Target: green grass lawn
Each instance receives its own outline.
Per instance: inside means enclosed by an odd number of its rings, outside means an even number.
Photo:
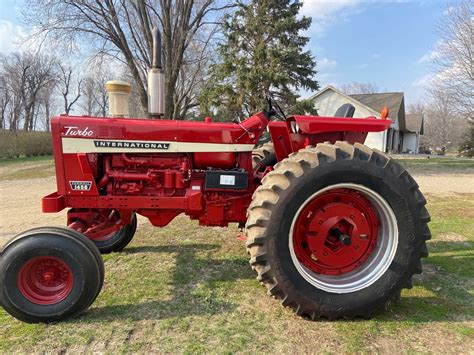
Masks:
[[[424,273],[416,277],[413,290],[403,290],[401,301],[390,306],[388,311],[368,320],[310,322],[296,316],[267,295],[264,288],[258,284],[249,265],[243,242],[236,239],[239,232],[235,225],[228,228],[200,228],[197,223],[181,216],[165,228],[157,228],[141,223],[134,239],[124,252],[105,256],[106,275],[104,287],[97,300],[85,314],[75,320],[54,324],[27,324],[17,321],[0,308],[0,353],[23,352],[80,352],[210,352],[214,353],[249,352],[276,352],[297,353],[320,352],[437,352],[474,353],[474,194],[452,194],[448,196],[427,194],[428,208],[432,217],[430,225],[434,238],[429,242],[430,256],[424,260]],[[443,159],[439,160],[401,162],[412,172],[434,163],[434,171],[462,171],[473,168],[471,161],[464,161],[464,166],[451,169],[451,161]],[[3,173],[18,178],[35,177],[31,167],[20,165]],[[51,162],[44,162],[44,172],[52,168]]]
[[[12,159],[10,159],[0,158],[0,167],[19,164],[24,163],[30,163],[39,162],[52,161],[53,157],[51,156],[33,156],[31,157],[23,157]]]
[[[423,157],[411,158],[407,156],[407,158],[400,158],[397,156],[396,160],[412,173],[436,174],[437,173],[474,173],[474,159],[465,159],[446,157],[435,157],[429,158]]]
[[[397,350],[407,352],[429,350],[436,351],[449,350],[452,343],[472,346],[474,307],[474,251],[474,195],[457,195],[448,199],[434,196],[428,196],[432,221],[433,240],[428,243],[432,253],[424,264],[425,274],[416,278],[414,289],[403,291],[401,301],[371,320],[324,322],[311,322],[301,319],[269,297],[255,279],[249,266],[243,243],[235,238],[238,234],[237,228],[199,228],[197,224],[181,217],[166,228],[156,229],[142,225],[130,246],[122,253],[105,256],[106,280],[102,293],[88,312],[76,320],[50,325],[29,325],[16,321],[2,310],[0,314],[0,352],[23,351],[121,351],[206,352],[287,352]]]
[[[28,179],[49,177],[55,175],[53,157],[51,156],[39,156],[35,157],[23,157],[15,159],[0,159],[0,181],[5,180],[23,180]]]

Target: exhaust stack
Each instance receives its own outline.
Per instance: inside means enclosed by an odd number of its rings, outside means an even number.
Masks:
[[[162,67],[162,51],[161,34],[156,26],[152,30],[153,41],[152,62],[152,66],[148,73],[148,112],[153,117],[163,117],[165,110],[165,105],[164,101],[165,95],[165,76]]]

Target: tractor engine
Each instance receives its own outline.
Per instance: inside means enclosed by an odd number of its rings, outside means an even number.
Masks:
[[[120,201],[124,209],[132,208],[133,199],[148,200],[148,204],[141,203],[142,208],[136,211],[149,218],[152,224],[159,226],[165,226],[177,215],[183,212],[204,225],[225,226],[230,222],[239,222],[245,219],[245,213],[250,201],[253,189],[251,166],[246,165],[250,160],[250,152],[211,154],[210,153],[168,153],[164,154],[142,153],[110,153],[104,154],[90,153],[84,158],[93,178],[93,183],[99,196]],[[86,197],[78,197],[77,192],[70,195],[70,201],[76,200],[82,204]],[[170,202],[164,204],[157,210],[154,202],[160,199]],[[76,167],[70,166],[68,170],[77,171]],[[74,216],[78,213],[76,208]]]
[[[122,196],[183,196],[185,192],[186,182],[189,181],[189,171],[191,164],[189,157],[185,154],[168,154],[164,155],[150,154],[123,154],[112,154],[103,156],[103,174],[101,178],[98,182],[98,187],[105,195]]]

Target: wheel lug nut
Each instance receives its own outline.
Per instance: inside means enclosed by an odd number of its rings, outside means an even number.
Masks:
[[[42,275],[44,281],[48,282],[46,283],[51,283],[54,277],[53,273],[51,272],[47,272]]]

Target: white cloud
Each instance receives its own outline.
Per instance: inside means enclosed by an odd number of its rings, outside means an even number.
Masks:
[[[428,0],[302,0],[303,6],[300,12],[304,15],[313,18],[313,22],[310,30],[312,34],[320,37],[324,35],[329,27],[334,24],[347,20],[349,16],[364,11],[366,7],[376,4],[391,3],[402,4],[402,3],[417,2],[422,3]]]
[[[377,60],[381,58],[381,54],[377,53],[373,53],[371,56],[371,57],[373,60]]]
[[[439,58],[439,52],[435,49],[427,53],[418,59],[416,63],[419,64],[429,63],[433,62],[436,58]]]
[[[415,101],[423,99],[426,95],[426,91],[430,86],[433,80],[433,74],[426,74],[419,77],[407,85],[406,90],[406,97],[409,97],[411,101]]]
[[[317,68],[321,71],[329,71],[337,67],[338,66],[338,62],[335,60],[324,57],[318,60],[317,61]]]
[[[323,19],[339,11],[344,8],[357,6],[362,0],[305,0],[303,2],[302,13],[305,15],[310,16],[317,19]]]
[[[305,0],[301,11],[303,15],[314,18],[310,31],[318,36],[323,36],[327,28],[334,23],[344,18],[342,12],[344,10],[356,8],[363,0]]]
[[[411,87],[414,89],[421,89],[423,90],[427,88],[429,84],[432,80],[433,79],[433,75],[432,74],[428,74],[416,79],[416,80],[412,82]]]
[[[324,57],[318,58],[316,59],[317,63],[317,67],[316,68],[318,72],[317,79],[321,87],[325,87],[325,86],[334,84],[338,79],[339,74],[337,69],[340,64],[335,60],[330,58]],[[302,97],[306,97],[313,93],[315,92],[308,92]]]
[[[22,26],[16,25],[9,21],[1,20],[0,23],[0,52],[5,53],[9,53],[18,50],[23,40],[27,34]]]

